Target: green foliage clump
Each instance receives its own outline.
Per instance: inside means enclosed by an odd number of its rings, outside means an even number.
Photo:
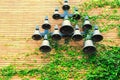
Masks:
[[[28,78],[24,78],[21,80],[31,80]]]
[[[120,38],[120,24],[118,27],[118,35]]]
[[[120,16],[118,15],[110,15],[108,18],[108,20],[118,20],[116,21],[120,20]]]
[[[106,32],[118,26],[120,24],[108,24],[110,25],[105,25],[104,27],[104,24],[102,28],[100,28],[101,33],[102,32]]]
[[[104,51],[99,53],[99,56],[97,56],[93,57],[93,56],[89,58],[89,63],[91,63],[93,65],[90,69],[86,77],[87,80],[119,80],[120,78],[120,56],[119,51],[120,53],[120,47],[109,47],[112,49],[108,49]]]
[[[0,75],[2,76],[1,79],[5,78],[3,79],[9,80],[11,77],[16,75],[24,77],[27,76],[31,76],[36,77],[34,76],[39,76],[38,80],[56,80],[54,79],[61,80],[66,80],[73,79],[78,80],[82,79],[89,80],[116,80],[120,79],[120,57],[119,53],[120,51],[120,47],[111,47],[98,44],[95,46],[98,48],[98,52],[95,54],[81,54],[82,52],[80,51],[82,50],[77,47],[76,48],[68,45],[60,46],[59,47],[59,51],[57,51],[57,54],[51,54],[49,55],[51,60],[51,62],[41,68],[26,69],[20,70],[16,70],[16,68],[12,66],[9,66],[1,69],[0,71],[1,71]],[[8,76],[10,77],[5,77]]]
[[[3,80],[8,80],[13,76],[16,74],[16,70],[14,66],[10,65],[10,66],[5,67],[0,70],[0,75],[5,79]]]
[[[111,8],[116,8],[120,7],[120,0],[113,0],[111,4]]]
[[[94,7],[95,9],[95,7],[99,7],[102,8],[100,7],[110,6],[112,8],[119,8],[120,6],[120,0],[110,0],[112,1],[104,0],[105,1],[99,0],[92,0],[89,2],[87,2],[83,5],[86,5],[85,9],[88,10]]]

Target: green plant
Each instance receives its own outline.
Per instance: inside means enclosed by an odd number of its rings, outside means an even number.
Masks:
[[[4,68],[3,67],[0,71],[0,74],[3,76],[13,76],[16,72],[15,67],[11,65],[9,66],[8,66]]]
[[[8,80],[13,76],[16,74],[16,70],[14,66],[12,65],[5,67],[0,70],[0,75],[3,76],[4,79]]]
[[[120,24],[110,24],[108,25],[103,25],[103,27],[100,27],[100,31],[102,32],[106,32],[118,26]]]
[[[20,76],[27,76],[28,72],[29,72],[28,69],[23,69],[25,70],[21,70],[17,71],[17,74]]]
[[[85,12],[90,10],[94,8],[98,8],[99,6],[99,8],[107,6],[110,6],[112,8],[119,8],[120,6],[120,0],[109,0],[111,1],[106,0],[102,1],[103,0],[92,0],[88,1],[83,4],[79,5],[79,10],[82,10],[82,12]]]
[[[120,7],[120,0],[113,0],[111,4],[111,8],[113,8]]]
[[[118,27],[118,35],[120,38],[120,24]]]
[[[108,18],[108,20],[118,20],[116,21],[120,20],[120,16],[118,15],[110,15]]]
[[[24,78],[21,80],[31,80],[28,78]]]
[[[41,68],[38,67],[38,68],[29,69],[17,70],[13,66],[9,66],[2,69],[0,70],[2,71],[1,76],[11,76],[11,77],[5,77],[6,80],[8,80],[13,76],[16,75],[23,76],[21,77],[28,76],[41,76],[37,79],[40,80],[52,80],[56,79],[61,80],[68,80],[72,78],[73,79],[79,80],[80,79],[94,80],[98,79],[102,80],[106,79],[107,80],[116,80],[120,78],[120,60],[119,62],[120,57],[119,53],[120,51],[120,47],[115,47],[105,46],[100,44],[96,44],[96,48],[97,47],[99,52],[95,53],[97,54],[92,55],[80,54],[82,53],[80,49],[80,52],[78,47],[75,47],[77,48],[70,46],[61,46],[57,54],[48,55],[51,57],[51,62]],[[77,57],[81,56],[81,58],[80,59]],[[111,75],[111,77],[108,76]],[[85,77],[86,75],[86,79]],[[81,73],[83,74],[80,74]]]
[[[70,19],[69,17],[70,22],[75,25],[76,24],[78,24],[78,20],[76,20],[71,17]]]
[[[120,48],[120,47],[109,47],[106,51],[102,52],[100,52],[98,57],[96,56],[97,57],[93,57],[93,56],[88,59],[90,64],[91,64],[93,65],[89,71],[86,77],[87,80],[119,80],[120,78],[120,60],[119,62],[120,58],[120,54],[119,56]]]
[[[118,12],[115,8],[115,10],[113,10],[113,14],[117,13]]]

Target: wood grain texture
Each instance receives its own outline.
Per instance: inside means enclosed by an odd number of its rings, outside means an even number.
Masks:
[[[31,39],[31,35],[33,34],[35,26],[37,25],[41,26],[43,22],[46,15],[49,16],[50,22],[53,28],[55,24],[60,24],[61,20],[56,21],[52,19],[52,15],[54,11],[54,8],[57,6],[61,8],[62,5],[61,5],[59,1],[55,0],[0,0],[0,67],[6,66],[10,64],[22,64],[26,65],[30,63],[34,62],[34,60],[37,60],[37,63],[34,64],[43,64],[49,61],[47,60],[49,59],[40,59],[42,58],[40,57],[45,55],[40,53],[42,52],[39,52],[39,55],[34,55],[30,56],[27,58],[24,56],[30,54],[36,50],[34,49],[40,47],[41,41],[37,41],[37,42]],[[70,0],[70,4],[71,6],[75,5],[77,6],[80,2],[82,0]],[[60,12],[62,12],[62,9],[60,9]],[[41,31],[43,31],[42,28]],[[32,57],[32,61],[31,59]]]

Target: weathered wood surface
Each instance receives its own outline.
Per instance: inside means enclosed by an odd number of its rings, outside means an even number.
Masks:
[[[35,48],[39,47],[41,43],[41,41],[34,41],[31,39],[31,35],[33,34],[35,26],[37,25],[41,26],[43,22],[46,15],[48,16],[51,24],[53,28],[55,24],[61,24],[61,20],[56,21],[52,19],[52,15],[56,6],[60,7],[60,12],[62,12],[61,6],[63,5],[59,2],[62,0],[0,0],[0,67],[6,66],[12,63],[16,64],[28,64],[35,59],[36,59],[38,64],[48,62],[44,60],[41,60],[41,56],[43,55],[35,56],[37,55],[33,55],[27,59],[25,58],[25,54],[30,54],[28,53],[34,52]],[[77,7],[81,0],[70,0],[70,4],[71,6],[76,5]],[[43,31],[42,28],[41,31]]]

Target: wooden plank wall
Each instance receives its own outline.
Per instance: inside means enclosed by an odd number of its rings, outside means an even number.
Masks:
[[[33,34],[35,26],[37,25],[41,26],[43,22],[46,15],[49,16],[50,22],[53,28],[55,24],[61,24],[61,20],[58,20],[56,21],[52,19],[52,15],[54,11],[54,9],[57,5],[60,9],[61,14],[62,13],[62,9],[61,8],[62,4],[59,2],[63,0],[0,0],[0,67],[6,66],[14,62],[13,59],[19,59],[14,63],[20,63],[24,62],[25,60],[23,57],[23,55],[27,53],[34,52],[35,48],[40,46],[41,42],[42,41],[34,41],[31,39],[31,35]],[[71,6],[78,6],[78,5],[83,2],[79,2],[82,0],[69,0]],[[40,57],[38,57],[38,62],[41,63],[40,60],[39,62]],[[31,58],[37,58],[36,57],[36,56]],[[41,31],[43,31],[42,28]],[[21,62],[19,61],[21,60]],[[22,61],[21,59],[22,58]]]

